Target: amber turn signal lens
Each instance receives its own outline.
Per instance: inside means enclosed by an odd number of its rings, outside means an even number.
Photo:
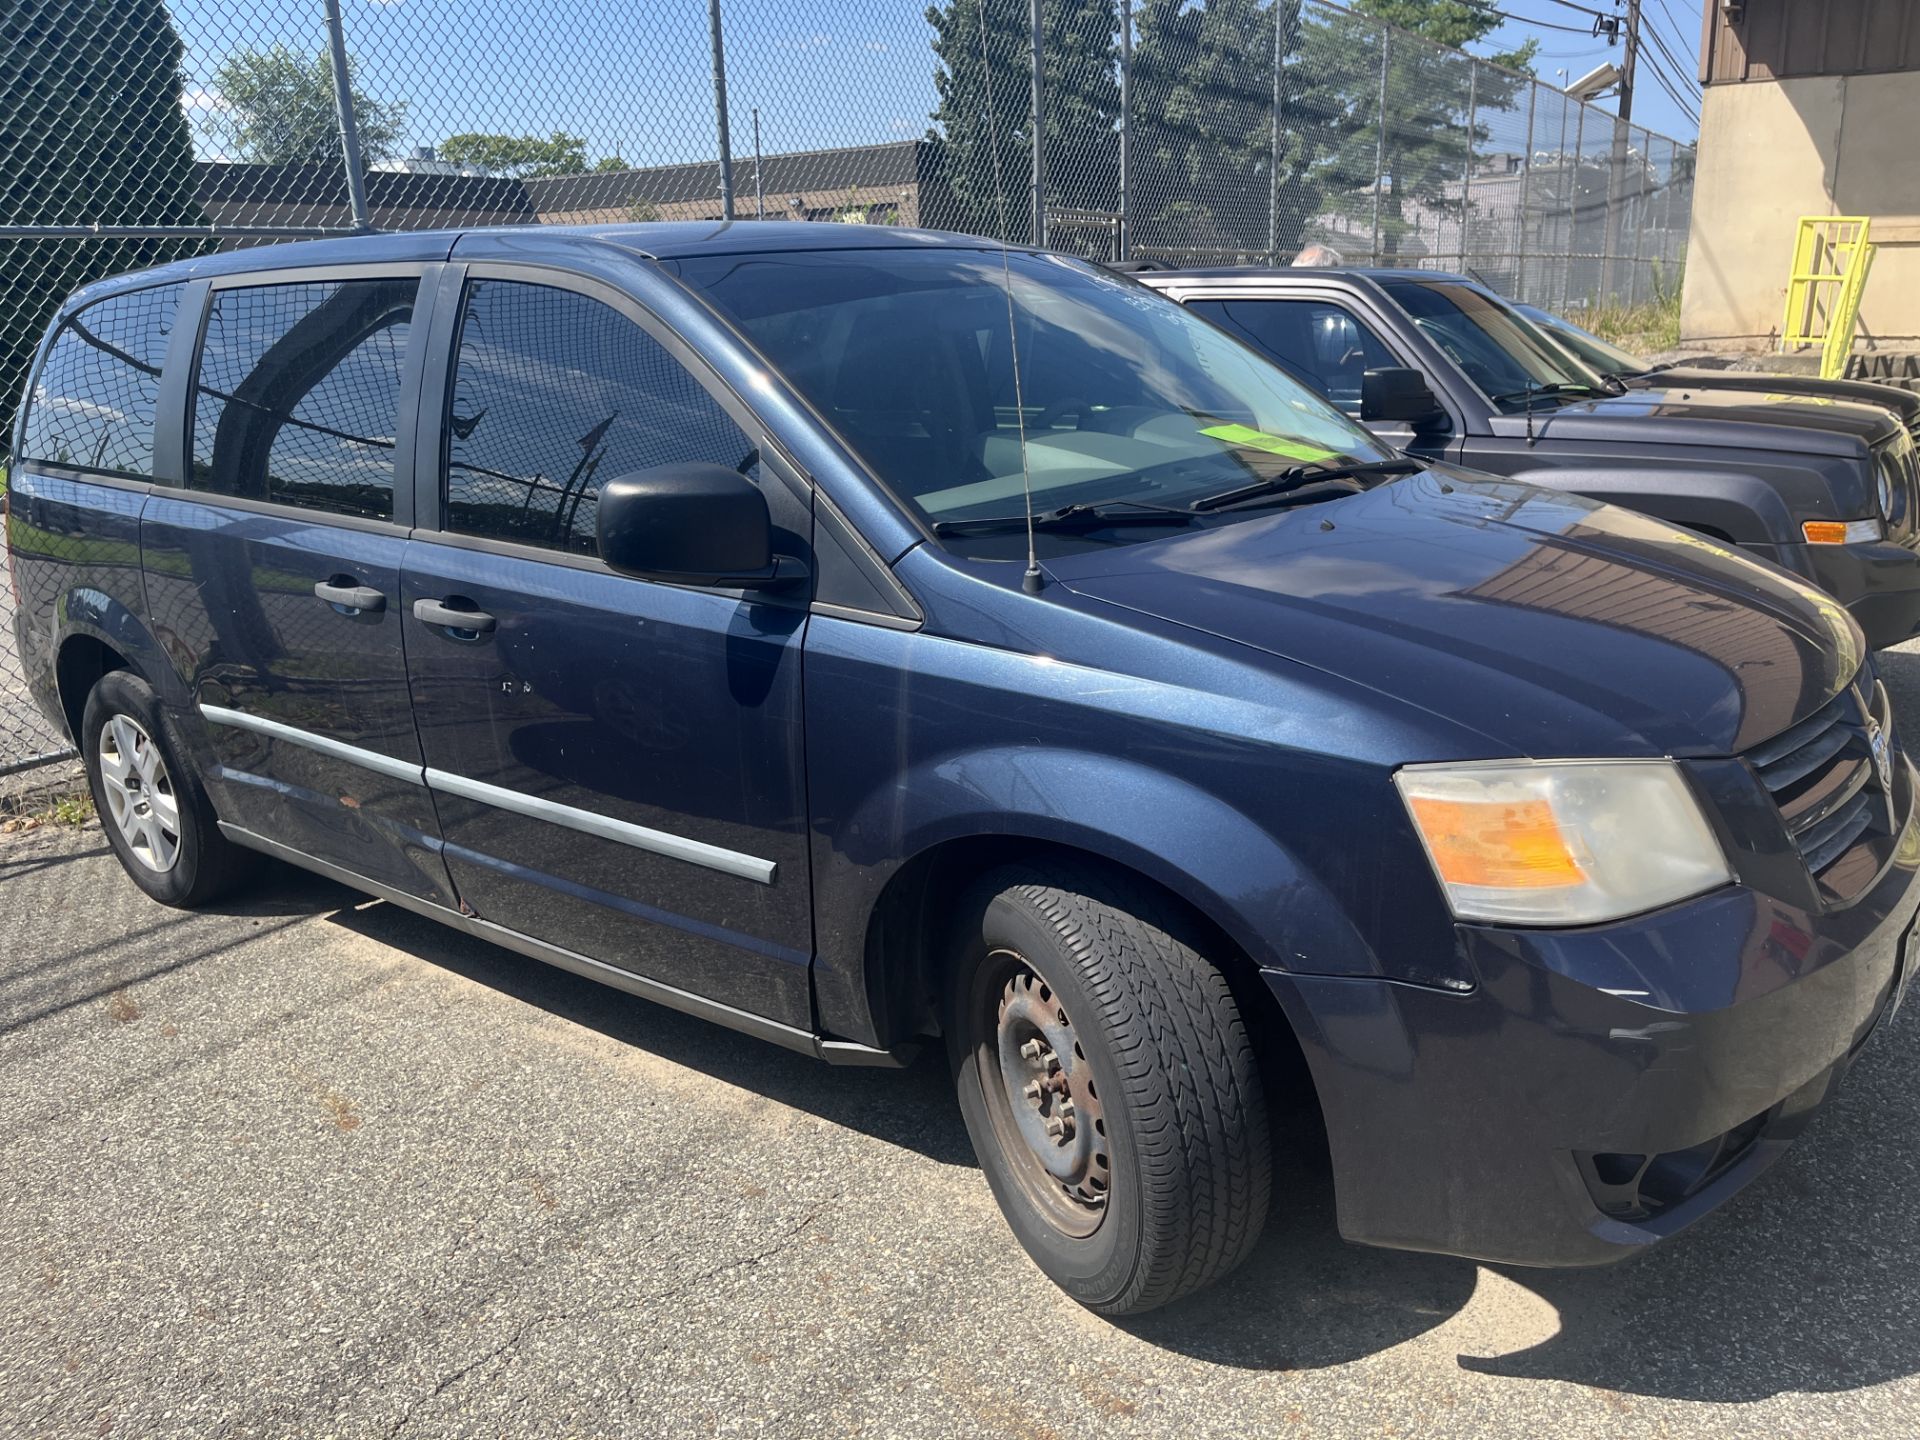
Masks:
[[[1853,521],[1808,521],[1803,523],[1803,533],[1807,542],[1815,544],[1834,544],[1867,543],[1880,539],[1882,534],[1880,523],[1876,520]]]
[[[1524,889],[1579,885],[1586,877],[1568,846],[1550,804],[1544,800],[1456,800],[1414,795],[1408,799],[1442,880],[1449,884]]]

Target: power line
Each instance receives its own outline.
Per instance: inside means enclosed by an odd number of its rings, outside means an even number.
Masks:
[[[1656,27],[1649,25],[1643,29],[1643,35],[1664,57],[1675,73],[1672,78],[1683,85],[1692,93],[1698,93],[1700,87],[1689,72],[1687,65],[1677,56]]]

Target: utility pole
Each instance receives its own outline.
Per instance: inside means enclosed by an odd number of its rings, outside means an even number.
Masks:
[[[1641,0],[1626,0],[1625,27],[1626,31],[1621,80],[1619,86],[1618,115],[1623,122],[1631,121],[1633,104],[1636,64],[1640,42]]]
[[[1602,285],[1609,301],[1617,301],[1620,288],[1618,264],[1627,194],[1626,174],[1629,157],[1629,130],[1632,113],[1636,64],[1640,41],[1641,0],[1625,0],[1625,46],[1618,89],[1617,119],[1614,125],[1608,181],[1606,251],[1602,267]],[[1631,279],[1637,255],[1628,264],[1629,294],[1635,289]]]

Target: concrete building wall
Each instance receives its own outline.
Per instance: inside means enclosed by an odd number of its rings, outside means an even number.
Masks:
[[[1920,344],[1920,71],[1712,84],[1705,91],[1689,253],[1683,291],[1682,330],[1684,341],[1767,349],[1778,341],[1797,219],[1810,214],[1870,215],[1878,254],[1863,302],[1860,332],[1867,348],[1913,349]]]

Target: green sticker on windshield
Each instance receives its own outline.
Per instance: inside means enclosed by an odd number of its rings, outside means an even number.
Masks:
[[[1200,433],[1233,446],[1256,449],[1304,462],[1319,462],[1336,458],[1337,453],[1299,441],[1277,436],[1238,424],[1224,424],[1201,429]]]

